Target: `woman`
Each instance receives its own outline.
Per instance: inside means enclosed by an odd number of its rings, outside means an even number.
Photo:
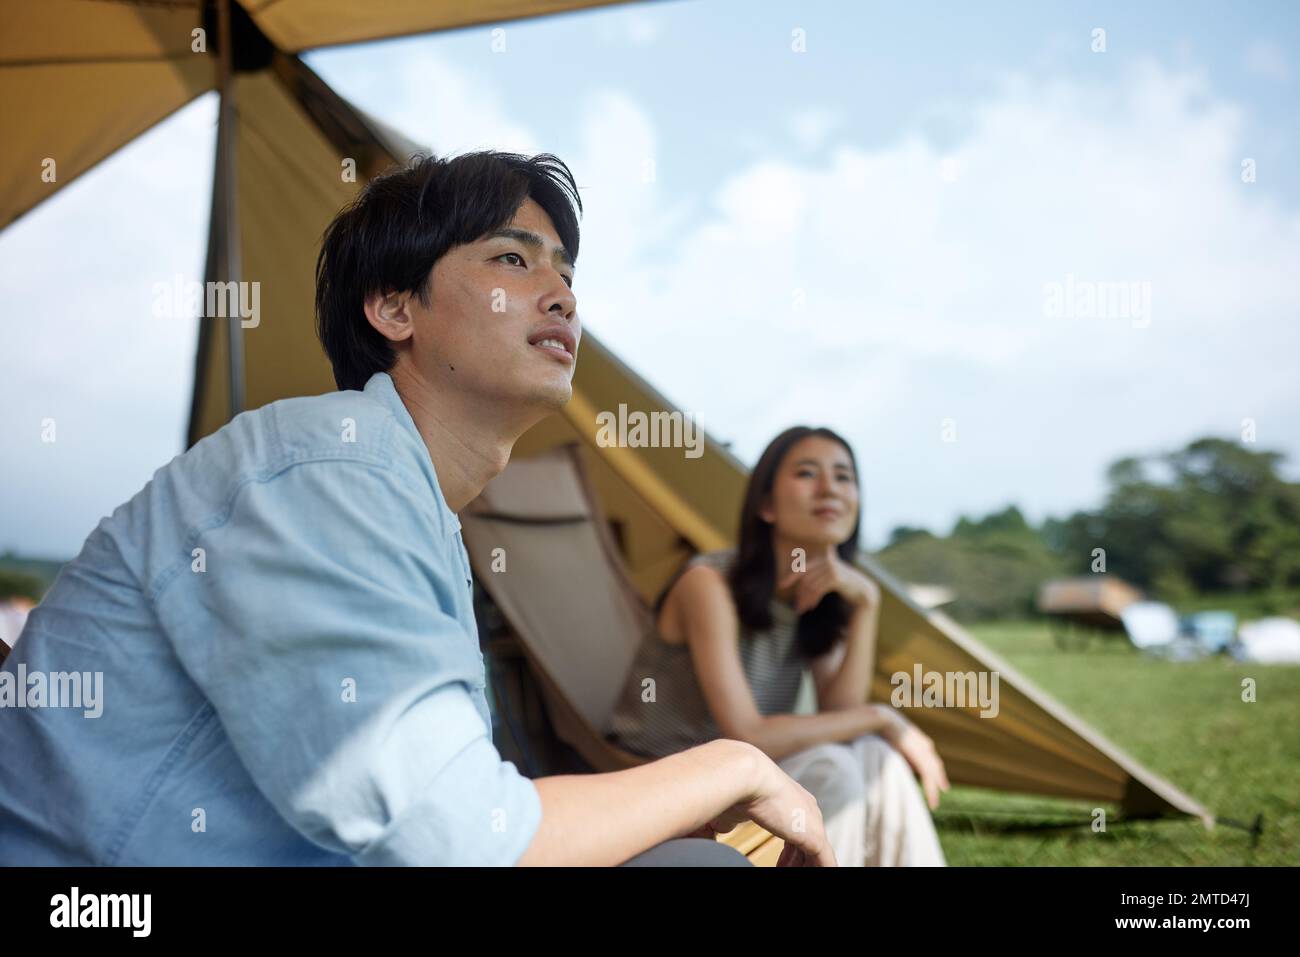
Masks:
[[[859,492],[855,458],[847,443],[833,431],[799,426],[783,432],[770,443],[752,473],[743,506],[738,547],[696,556],[663,594],[656,608],[656,627],[642,642],[611,724],[610,740],[630,751],[657,758],[721,736],[744,740],[760,748],[817,798],[840,866],[944,865],[944,859],[929,812],[950,784],[931,740],[890,706],[866,703],[874,666],[880,588],[853,566],[859,527]],[[792,714],[805,668],[810,669],[817,689],[818,714]]]

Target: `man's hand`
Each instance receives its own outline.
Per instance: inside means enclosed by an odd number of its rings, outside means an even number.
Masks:
[[[813,795],[800,785],[760,750],[749,745],[742,745],[752,749],[757,766],[756,786],[749,796],[713,819],[692,836],[709,836],[728,833],[741,823],[751,820],[786,842],[776,866],[838,866],[824,831],[822,815]]]

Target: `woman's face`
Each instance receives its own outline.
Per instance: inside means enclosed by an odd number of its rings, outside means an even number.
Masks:
[[[857,478],[848,452],[839,442],[820,436],[808,436],[792,446],[778,467],[770,495],[759,515],[773,524],[776,534],[788,540],[814,545],[837,545],[849,538],[857,520],[859,504]]]

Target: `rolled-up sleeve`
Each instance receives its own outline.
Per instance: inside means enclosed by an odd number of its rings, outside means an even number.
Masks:
[[[474,699],[483,693],[483,666],[472,621],[454,591],[467,585],[438,509],[416,484],[373,463],[333,461],[298,464],[268,479],[244,483],[220,521],[195,534],[203,566],[180,572],[156,601],[182,664],[213,706],[236,753],[263,795],[292,826],[311,840],[365,865],[510,865],[523,855],[541,821],[541,805],[535,786],[499,755]]]

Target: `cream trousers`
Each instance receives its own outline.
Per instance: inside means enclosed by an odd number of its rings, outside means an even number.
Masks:
[[[822,812],[825,830],[840,866],[945,866],[945,859],[928,807],[912,769],[902,755],[878,735],[868,734],[846,743],[826,743],[795,753],[778,762],[779,766],[815,796]]]

